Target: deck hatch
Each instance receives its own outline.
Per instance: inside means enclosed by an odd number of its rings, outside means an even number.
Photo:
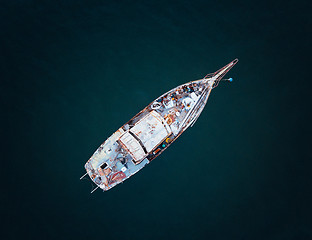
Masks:
[[[167,123],[164,120],[156,111],[152,111],[143,118],[130,129],[131,133],[135,134],[144,146],[148,153],[152,150],[164,140],[167,136],[171,134],[171,130]]]
[[[130,154],[133,158],[133,160],[137,163],[144,159],[146,155],[142,147],[138,141],[128,132],[126,132],[121,136],[119,140],[122,145],[128,150]]]

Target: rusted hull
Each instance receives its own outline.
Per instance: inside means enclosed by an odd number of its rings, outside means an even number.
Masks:
[[[179,86],[162,95],[147,106],[119,129],[101,145],[86,163],[85,168],[92,181],[100,188],[106,191],[129,178],[161,154],[166,149],[189,127],[193,125],[201,113],[206,104],[211,91],[223,77],[237,62],[237,59],[230,63],[213,74],[208,74],[205,78],[187,83]]]

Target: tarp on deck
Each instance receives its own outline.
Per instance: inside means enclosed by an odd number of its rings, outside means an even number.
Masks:
[[[119,140],[120,141],[122,145],[124,145],[127,150],[128,150],[130,154],[133,158],[136,163],[137,163],[144,159],[145,155],[146,155],[142,147],[138,141],[128,132],[127,132],[121,136]]]
[[[148,153],[164,140],[167,136],[171,134],[171,130],[167,123],[165,121],[160,114],[155,111],[152,111],[144,117],[137,123],[136,123],[134,127],[129,130],[138,137],[144,146],[147,151]]]

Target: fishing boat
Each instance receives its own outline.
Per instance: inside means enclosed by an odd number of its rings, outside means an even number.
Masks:
[[[236,59],[214,73],[207,74],[204,78],[181,85],[165,93],[152,102],[146,107],[120,128],[102,144],[85,164],[86,173],[80,179],[84,178],[88,175],[96,185],[92,192],[99,188],[106,191],[121,183],[139,171],[157,157],[175,141],[184,131],[195,123],[205,106],[212,89],[218,86],[219,82],[222,80],[232,81],[232,78],[227,79],[223,79],[224,75],[239,61]]]

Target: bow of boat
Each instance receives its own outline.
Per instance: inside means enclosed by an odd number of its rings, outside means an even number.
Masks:
[[[217,86],[217,85],[223,78],[231,69],[233,67],[237,64],[238,60],[237,58],[235,59],[220,69],[213,73],[206,75],[204,79],[206,79],[206,82],[213,88]]]

